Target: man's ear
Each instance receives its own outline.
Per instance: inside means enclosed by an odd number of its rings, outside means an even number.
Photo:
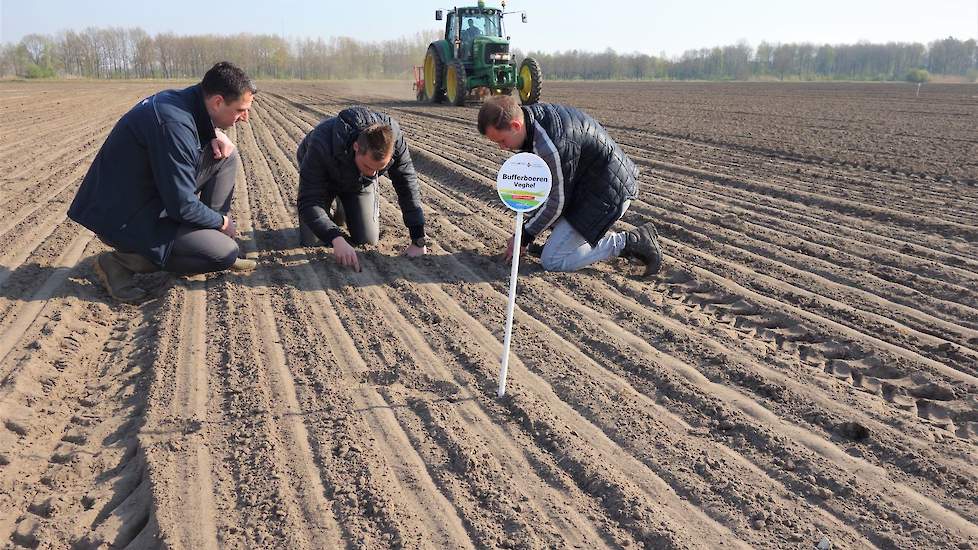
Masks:
[[[356,140],[353,144],[353,149],[355,153],[355,154],[359,154],[359,144]]]
[[[205,102],[211,109],[216,110],[221,107],[224,102],[224,98],[219,94],[215,94],[206,98]]]
[[[516,119],[514,119],[510,121],[510,125],[511,129],[515,132],[518,132],[523,128],[524,122]]]

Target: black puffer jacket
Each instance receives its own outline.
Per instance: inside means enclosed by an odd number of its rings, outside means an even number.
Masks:
[[[364,128],[379,122],[389,125],[393,129],[395,142],[391,163],[376,176],[387,174],[393,183],[405,225],[409,230],[412,239],[424,236],[424,218],[416,174],[405,139],[396,121],[386,114],[375,112],[361,105],[342,110],[337,116],[326,119],[317,125],[300,143],[297,152],[300,177],[297,204],[300,217],[320,239],[327,243],[344,234],[328,216],[329,203],[340,193],[360,192],[378,178],[362,178],[355,163],[353,145]]]
[[[578,109],[556,104],[539,103],[523,107],[527,131],[532,133],[536,123],[549,139],[549,143],[541,143],[538,135],[533,137],[532,149],[549,162],[548,156],[559,159],[561,175],[554,174],[554,185],[563,184],[562,204],[549,200],[526,224],[531,239],[559,216],[563,217],[593,246],[602,238],[614,222],[621,217],[623,204],[637,196],[638,169],[598,122]],[[546,154],[551,146],[556,149],[556,157]],[[557,198],[559,189],[551,190],[551,198]]]

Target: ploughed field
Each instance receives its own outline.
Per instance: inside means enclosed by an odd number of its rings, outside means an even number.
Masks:
[[[231,133],[244,157],[233,207],[245,250],[262,262],[256,273],[189,278],[143,277],[157,298],[139,307],[113,304],[94,279],[91,259],[106,246],[64,216],[75,189],[109,130],[126,108],[165,84],[113,83],[0,83],[0,546],[14,548],[645,548],[812,547],[827,537],[836,548],[978,548],[978,101],[973,86],[909,85],[799,84],[546,83],[544,99],[579,106],[597,117],[641,169],[640,192],[619,227],[656,222],[667,258],[662,273],[645,281],[622,259],[571,274],[543,273],[533,258],[522,265],[507,397],[495,398],[509,269],[498,258],[514,221],[493,190],[496,171],[508,156],[475,132],[476,109],[416,104],[408,83],[264,83],[250,120]],[[361,253],[361,274],[338,268],[327,249],[297,247],[295,146],[317,122],[352,103],[365,103],[396,117],[407,135],[422,189],[432,247],[423,260],[401,257],[407,238],[390,182],[382,181],[382,242]]]

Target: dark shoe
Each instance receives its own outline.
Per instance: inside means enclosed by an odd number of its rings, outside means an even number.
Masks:
[[[141,255],[136,253],[124,253],[116,251],[111,253],[114,259],[132,272],[141,274],[154,273],[161,270],[156,265]]]
[[[133,276],[134,272],[118,261],[114,252],[107,252],[98,256],[94,263],[94,271],[110,295],[117,300],[128,303],[139,303],[147,297],[146,291],[134,285]]]
[[[527,248],[527,253],[531,256],[538,258],[542,257],[544,246],[538,243],[531,243]]]
[[[345,210],[340,199],[336,197],[329,210],[329,218],[338,226],[344,226],[346,222]]]
[[[300,246],[306,247],[319,246],[326,244],[318,238],[312,230],[302,221],[300,215],[299,224],[299,236]],[[346,221],[345,211],[339,198],[335,198],[328,208],[328,216],[337,226],[341,226],[345,225]]]
[[[318,238],[308,225],[306,225],[300,218],[298,231],[300,246],[304,247],[319,246],[323,245],[322,241]]]
[[[657,233],[652,222],[626,232],[626,243],[620,257],[639,259],[646,267],[645,276],[654,275],[660,270],[662,263],[662,252],[657,239]]]

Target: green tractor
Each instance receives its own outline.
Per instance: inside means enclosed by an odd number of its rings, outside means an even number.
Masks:
[[[418,100],[436,103],[446,101],[455,105],[464,105],[467,98],[474,96],[510,94],[517,89],[523,105],[539,102],[542,86],[542,72],[539,64],[534,58],[526,57],[517,68],[510,52],[509,37],[503,35],[504,1],[501,9],[486,7],[484,1],[480,0],[477,6],[456,8],[449,11],[446,18],[445,37],[430,44],[422,67],[416,67],[415,87]],[[435,19],[443,20],[443,10],[436,10]],[[526,22],[526,12],[522,12],[522,22]]]

